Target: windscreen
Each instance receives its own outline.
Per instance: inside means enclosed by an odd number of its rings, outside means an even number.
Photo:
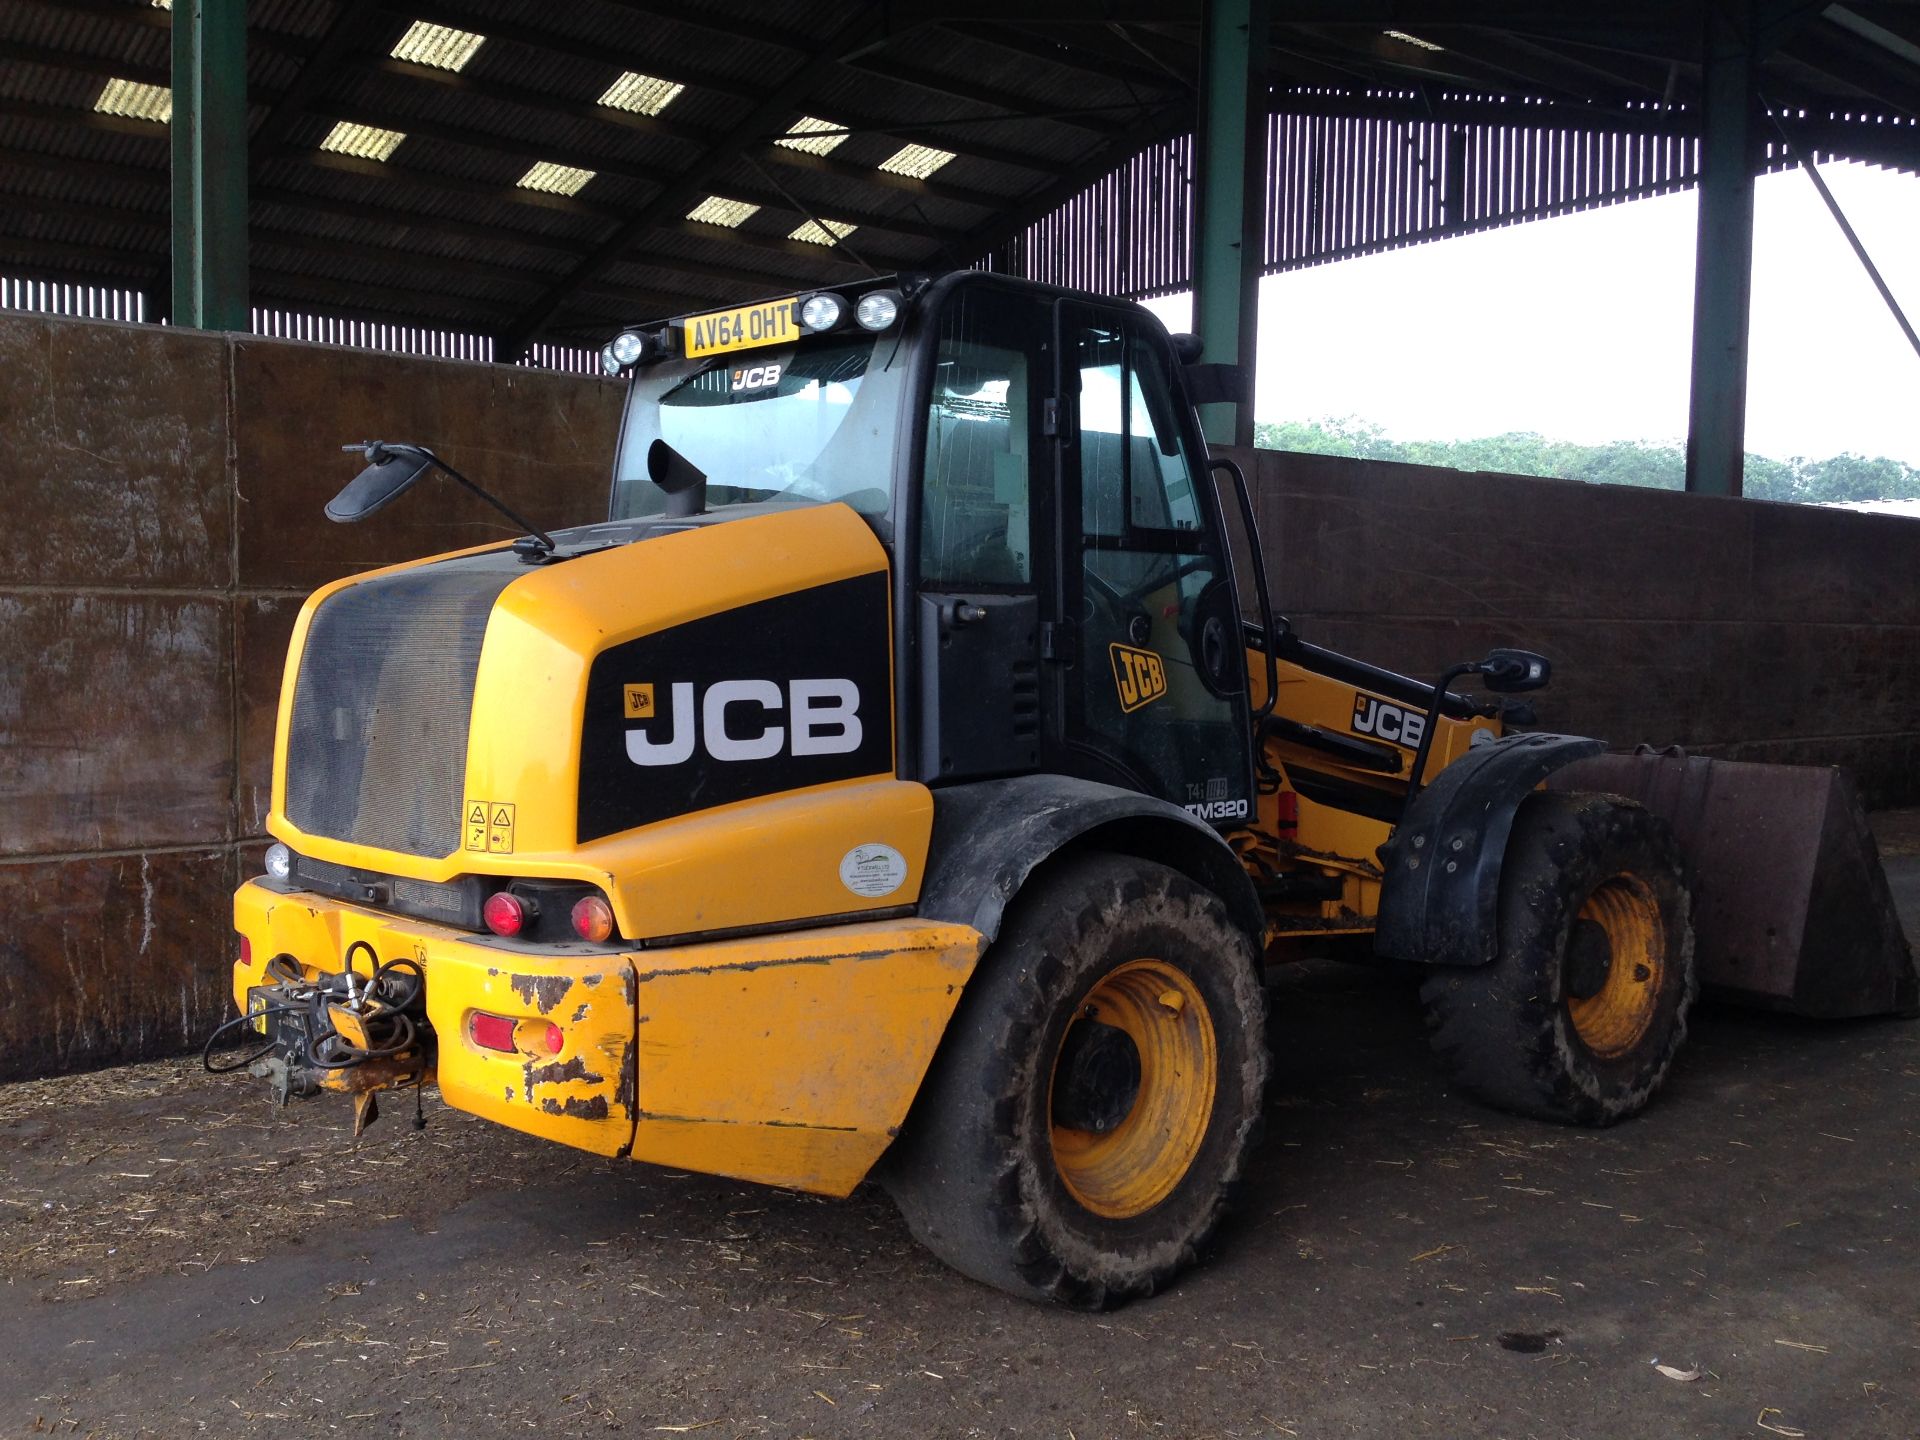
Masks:
[[[712,358],[657,365],[635,373],[616,474],[612,518],[633,518],[662,513],[667,497],[646,475],[645,456],[654,438],[662,438],[708,476],[708,509],[750,504],[844,502],[863,513],[880,516],[890,508],[894,437],[898,421],[898,347],[894,337],[862,333]]]

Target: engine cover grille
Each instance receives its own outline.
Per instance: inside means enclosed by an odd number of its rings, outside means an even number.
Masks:
[[[346,587],[322,602],[312,616],[295,683],[286,762],[286,815],[305,833],[423,857],[444,857],[458,849],[471,706],[481,648],[492,607],[502,589],[526,570],[514,556],[493,552],[371,578]]]

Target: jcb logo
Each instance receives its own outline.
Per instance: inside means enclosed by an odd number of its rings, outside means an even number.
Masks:
[[[1411,711],[1367,695],[1356,696],[1353,719],[1351,729],[1358,734],[1371,735],[1412,748],[1417,748],[1423,735],[1426,721],[1424,714]]]
[[[628,728],[625,748],[631,762],[643,766],[672,766],[691,759],[698,744],[716,761],[748,761],[768,759],[784,752],[796,756],[836,755],[857,751],[863,738],[858,687],[850,679],[795,679],[782,686],[770,680],[729,680],[708,685],[696,705],[696,685],[680,681],[669,685],[670,727],[663,739],[653,727]],[[626,719],[656,719],[653,684],[623,686],[623,706]],[[770,723],[784,711],[788,724]]]
[[[1122,711],[1129,714],[1164,695],[1168,689],[1164,660],[1154,652],[1113,643],[1109,648]]]
[[[731,370],[731,388],[735,393],[773,387],[779,384],[784,368],[779,364],[765,364]]]

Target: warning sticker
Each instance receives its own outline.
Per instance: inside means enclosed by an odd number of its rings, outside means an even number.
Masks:
[[[486,853],[511,854],[514,849],[515,806],[511,803],[474,800],[467,803],[464,815],[464,850]]]
[[[488,819],[487,852],[492,853],[512,853],[514,848],[514,808],[512,804],[493,802],[488,804]]]

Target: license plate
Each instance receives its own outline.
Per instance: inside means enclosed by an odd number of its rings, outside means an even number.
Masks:
[[[683,322],[684,348],[687,357],[692,358],[786,343],[799,338],[795,296],[727,310],[689,317]]]

